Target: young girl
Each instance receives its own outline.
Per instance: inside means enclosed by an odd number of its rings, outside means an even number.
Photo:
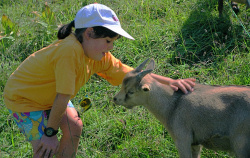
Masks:
[[[113,85],[120,85],[125,74],[133,69],[114,57],[109,51],[113,48],[113,42],[122,36],[130,39],[134,38],[122,29],[119,21],[116,15],[111,9],[104,5],[100,4],[90,4],[79,10],[74,20],[70,23],[61,27],[58,33],[58,40],[54,43],[30,55],[16,70],[10,77],[6,84],[4,91],[4,97],[6,106],[20,129],[25,135],[28,141],[32,144],[34,157],[53,157],[54,154],[58,157],[74,157],[76,155],[83,124],[70,100],[74,97],[82,86],[87,82],[91,75],[95,73],[107,80]],[[185,94],[188,91],[193,91],[194,79],[175,80],[152,73],[153,77],[164,84],[168,84],[175,90],[181,89]],[[59,142],[56,135],[60,127],[63,134]],[[75,34],[71,33],[73,26],[75,29]]]

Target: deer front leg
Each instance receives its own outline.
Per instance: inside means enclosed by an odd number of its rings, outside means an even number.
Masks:
[[[178,151],[179,157],[182,158],[192,158],[192,154],[191,143],[185,140],[177,140],[175,143],[176,147]]]
[[[182,158],[192,158],[192,150],[191,146],[192,142],[192,136],[190,133],[189,135],[187,131],[184,131],[178,130],[178,132],[176,132],[174,138],[175,138],[174,141],[179,154],[179,157]]]

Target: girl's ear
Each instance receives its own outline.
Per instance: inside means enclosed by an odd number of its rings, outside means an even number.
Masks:
[[[94,31],[92,27],[90,27],[86,29],[84,33],[84,35],[85,39],[89,39],[94,37]]]

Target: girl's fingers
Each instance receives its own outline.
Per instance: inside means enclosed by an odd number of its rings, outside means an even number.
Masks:
[[[45,156],[46,148],[42,148],[39,153],[39,157],[44,157]]]
[[[35,147],[37,148],[34,148],[34,153],[37,154],[39,153],[42,148],[42,144],[41,146],[40,143]]]
[[[56,148],[51,150],[50,153],[49,158],[53,158],[54,154],[55,156],[58,151],[58,145]]]
[[[53,155],[52,150],[47,150],[44,152],[46,152],[44,156],[44,158],[48,158],[53,157],[52,153]]]
[[[184,80],[181,80],[177,83],[179,83],[178,87],[182,90],[182,93],[183,91],[186,95],[188,92],[186,87],[188,87],[188,83],[187,85]]]
[[[197,80],[195,78],[188,78],[188,80],[192,80],[190,81],[194,82]]]
[[[192,93],[193,89],[189,81],[188,80],[184,81],[186,80],[181,80],[182,87],[182,91],[183,89],[185,93],[188,93],[188,91],[191,91]]]
[[[195,85],[195,81],[197,80],[193,78],[189,78],[185,80],[191,87],[194,87]]]
[[[175,91],[179,90],[178,89],[178,87],[174,85],[170,85],[171,88]]]
[[[188,93],[188,91],[192,92],[193,90],[193,88],[195,84],[196,79],[190,78],[186,79],[183,79],[179,80],[175,83],[171,85],[172,89],[175,91],[177,91],[179,89],[186,94]]]
[[[49,158],[53,158],[53,156],[57,153],[55,151],[51,150],[49,157]]]

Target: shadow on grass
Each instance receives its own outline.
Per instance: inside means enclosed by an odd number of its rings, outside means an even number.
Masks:
[[[246,36],[244,40],[244,35],[243,29],[240,24],[232,24],[230,18],[232,12],[230,11],[228,7],[224,7],[223,17],[219,18],[218,12],[216,8],[216,4],[208,4],[209,2],[202,1],[195,4],[195,9],[191,12],[189,17],[183,25],[181,30],[178,35],[175,42],[171,48],[173,53],[169,63],[176,64],[193,64],[202,62],[205,63],[220,61],[226,56],[232,52],[236,49],[239,49],[245,51],[249,48],[250,43],[245,41],[248,41]]]

